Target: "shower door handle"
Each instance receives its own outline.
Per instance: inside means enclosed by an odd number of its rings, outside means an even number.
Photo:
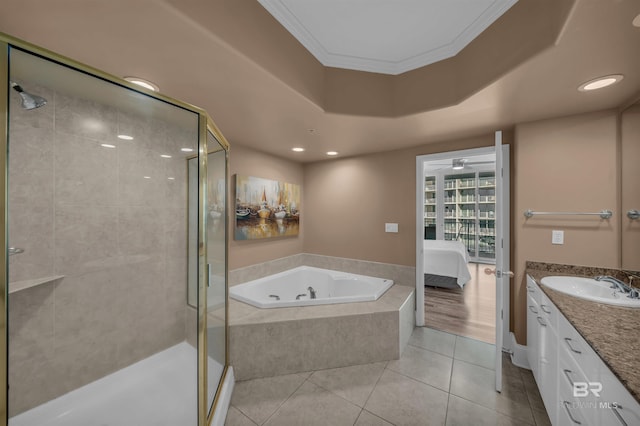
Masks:
[[[207,263],[206,266],[206,286],[209,287],[211,286],[211,278],[210,273],[211,275],[211,264]]]

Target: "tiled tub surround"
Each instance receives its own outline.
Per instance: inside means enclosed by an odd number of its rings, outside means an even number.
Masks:
[[[414,290],[408,286],[393,285],[378,301],[286,308],[261,309],[233,300],[229,300],[229,322],[230,330],[229,349],[230,361],[238,381],[320,369],[332,368],[398,359],[407,343],[414,326]]]
[[[543,291],[579,333],[590,345],[636,400],[640,402],[640,334],[637,329],[640,316],[640,310],[597,303],[573,297],[540,285]],[[527,262],[527,273],[539,284],[544,276],[561,275],[567,275],[589,277],[600,275],[611,275],[628,282],[628,272],[602,268],[563,265],[534,262]],[[637,275],[637,272],[629,272]]]
[[[86,384],[173,345],[185,339],[186,261],[186,163],[183,157],[161,158],[161,154],[179,153],[181,147],[197,147],[197,137],[165,123],[121,112],[113,108],[60,94],[49,89],[22,82],[29,90],[48,99],[48,105],[28,112],[21,108],[17,96],[11,96],[10,124],[9,205],[9,245],[25,249],[24,253],[9,257],[9,284],[59,275],[64,278],[15,292],[9,295],[9,412],[11,416]],[[136,138],[130,142],[116,139],[120,132]],[[101,147],[102,143],[117,145],[115,149]]]
[[[229,271],[229,285],[231,286],[260,278],[304,265],[314,267],[333,270],[362,275],[387,278],[393,280],[396,285],[415,287],[415,267],[336,257],[305,253],[302,253]]]

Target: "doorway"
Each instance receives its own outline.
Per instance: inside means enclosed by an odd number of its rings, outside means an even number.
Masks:
[[[508,145],[502,146],[502,132],[495,132],[495,147],[490,147],[418,156],[416,162],[416,323],[420,327],[428,324],[429,314],[435,314],[439,309],[445,315],[440,323],[450,325],[458,323],[458,328],[445,330],[451,333],[466,336],[470,328],[469,316],[477,322],[481,311],[486,312],[482,321],[493,330],[496,367],[496,391],[501,389],[501,361],[508,335],[509,282],[508,275],[503,276],[502,269],[508,270],[509,238],[509,193]],[[448,300],[439,300],[430,293],[431,286]],[[477,308],[480,300],[490,303],[483,309]],[[438,170],[426,172],[429,162]],[[483,284],[488,286],[480,291],[478,286]],[[430,324],[434,328],[442,328],[442,325]],[[493,186],[493,191],[488,191],[488,186]],[[496,275],[489,278],[485,273]]]
[[[496,159],[495,152],[480,153],[455,152],[444,158],[424,159],[422,171],[424,186],[424,273],[425,279],[424,294],[425,326],[493,344],[495,340],[495,281],[484,273],[484,269],[495,264],[496,187],[495,177]]]

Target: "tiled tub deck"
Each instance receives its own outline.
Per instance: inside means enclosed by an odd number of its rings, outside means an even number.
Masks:
[[[415,324],[414,288],[395,284],[378,301],[287,308],[261,309],[230,299],[229,304],[229,355],[237,380],[246,380],[292,373],[362,364],[398,359],[408,342]]]

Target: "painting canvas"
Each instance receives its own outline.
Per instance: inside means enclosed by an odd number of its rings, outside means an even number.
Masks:
[[[249,240],[280,237],[297,236],[299,232],[300,208],[300,185],[251,176],[235,175],[236,200],[235,211],[235,230],[234,235],[236,240]]]

